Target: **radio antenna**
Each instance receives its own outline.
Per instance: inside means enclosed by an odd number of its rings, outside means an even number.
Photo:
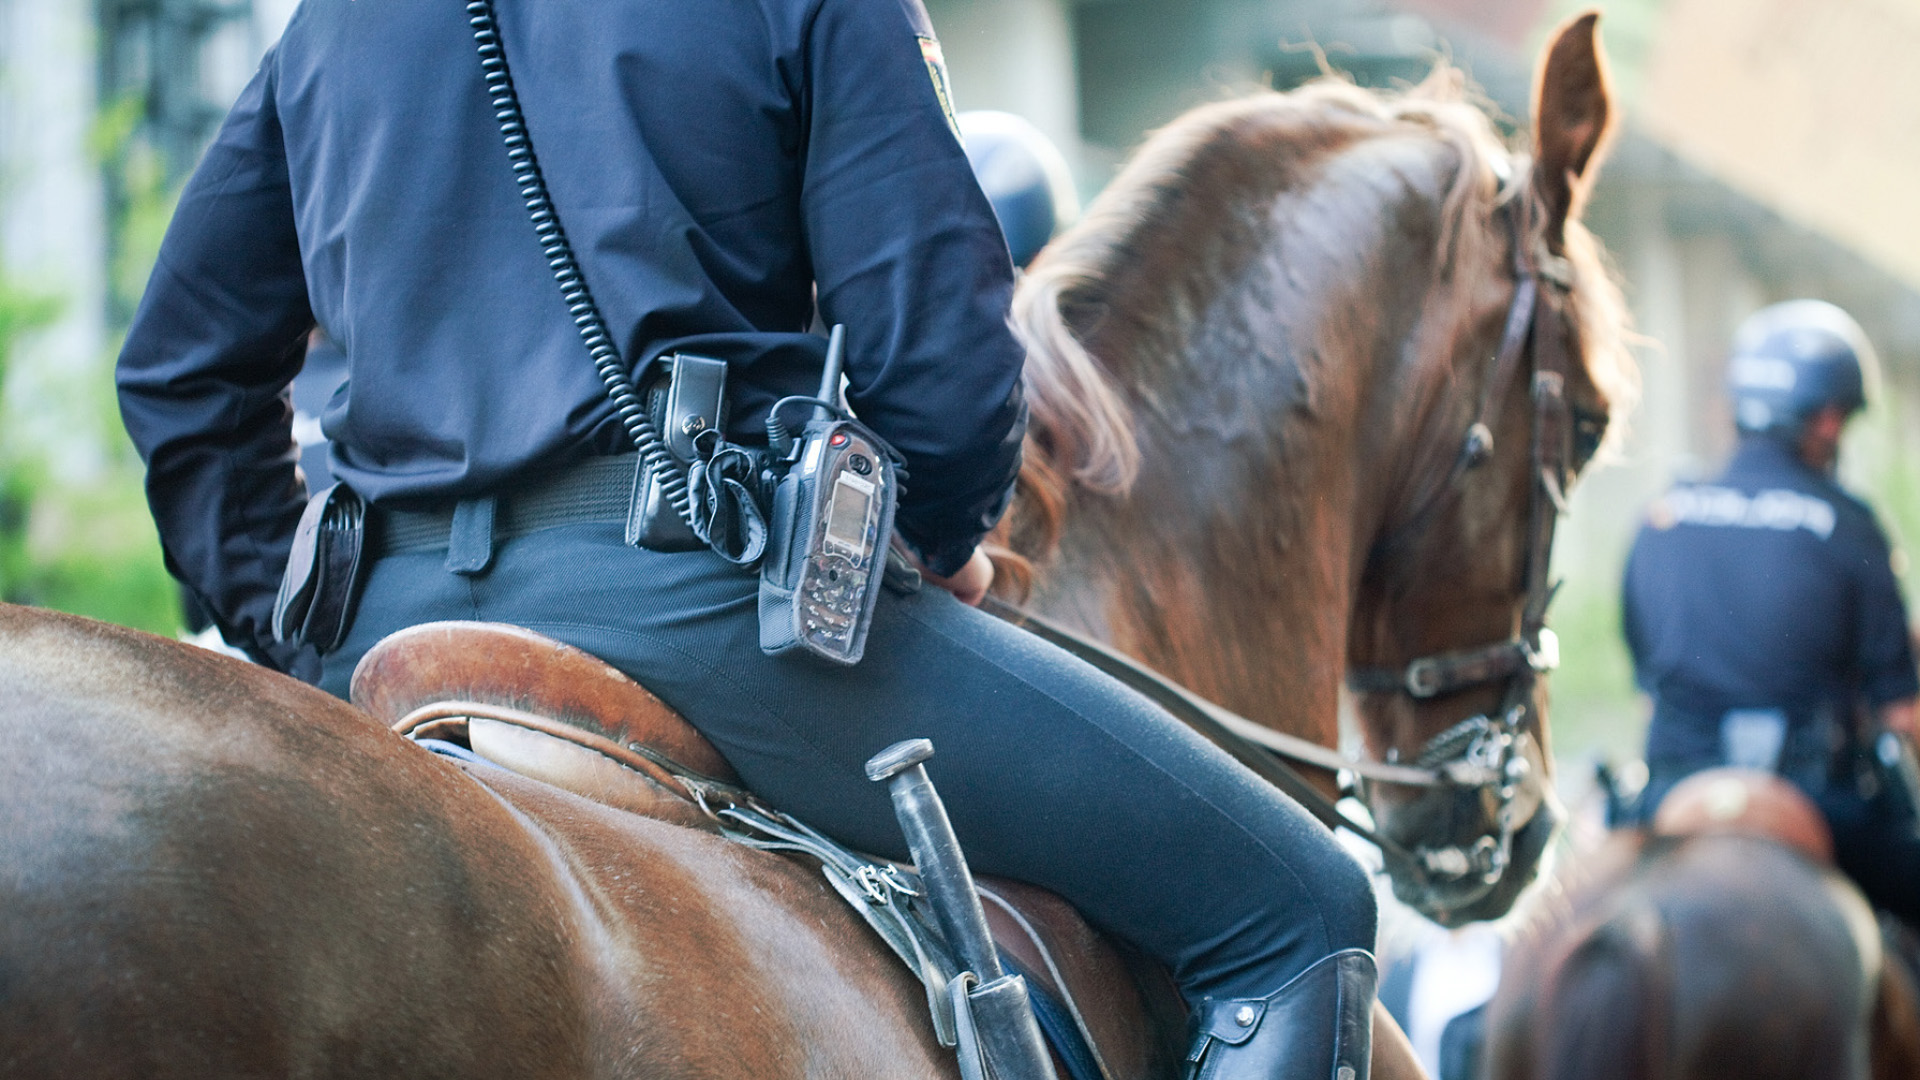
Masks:
[[[816,397],[822,402],[837,406],[840,400],[840,385],[844,362],[845,324],[835,324],[830,330],[822,381]],[[830,419],[832,414],[828,409],[816,405],[815,419]]]

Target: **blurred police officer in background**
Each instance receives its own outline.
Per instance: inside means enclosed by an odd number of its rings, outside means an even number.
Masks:
[[[1866,403],[1866,371],[1873,367],[1872,348],[1855,320],[1830,303],[1799,299],[1765,308],[1742,323],[1734,338],[1727,376],[1740,443],[1725,471],[1707,483],[1680,484],[1652,505],[1627,562],[1624,591],[1624,628],[1640,686],[1654,701],[1647,748],[1649,778],[1637,815],[1648,821],[1674,783],[1699,769],[1726,764],[1776,770],[1816,800],[1834,831],[1837,860],[1877,905],[1920,923],[1920,841],[1907,788],[1900,783],[1890,754],[1913,736],[1917,679],[1911,635],[1887,540],[1868,506],[1842,489],[1834,477],[1843,427]]]
[[[498,26],[547,185],[622,358],[636,367],[679,352],[725,362],[730,442],[764,446],[771,404],[819,385],[826,343],[806,330],[816,317],[846,325],[846,398],[861,420],[899,449],[909,470],[895,524],[936,588],[881,595],[862,662],[852,668],[760,651],[756,578],[709,550],[663,552],[627,542],[637,457],[579,337],[513,178],[463,5],[452,0],[305,0],[243,94],[183,194],[117,368],[122,415],[149,468],[147,488],[169,567],[251,655],[344,695],[356,660],[382,636],[425,621],[470,618],[523,625],[596,654],[650,687],[712,741],[760,796],[863,851],[904,853],[892,806],[863,763],[895,740],[928,736],[939,750],[930,767],[976,868],[1048,887],[1168,967],[1198,1017],[1193,1057],[1209,1080],[1368,1076],[1375,906],[1365,873],[1302,808],[1114,679],[974,607],[993,577],[979,543],[1009,503],[1025,425],[1021,348],[1006,323],[1014,276],[1007,245],[962,149],[939,46],[918,0],[498,1]],[[316,325],[346,363],[345,386],[321,395],[330,471],[367,505],[364,579],[341,638],[308,642],[273,632],[275,597],[303,509],[288,388]]]
[[[978,109],[959,114],[958,122],[969,164],[1003,231],[1013,264],[1024,270],[1055,235],[1078,218],[1079,204],[1070,169],[1058,148],[1034,125],[1016,114]]]

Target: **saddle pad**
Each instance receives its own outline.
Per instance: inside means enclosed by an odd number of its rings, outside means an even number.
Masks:
[[[1055,894],[1026,883],[987,877],[975,879],[990,929],[998,947],[1024,975],[1056,999],[1071,1018],[1095,1058],[1100,1073],[1111,1080],[1167,1075],[1182,1057],[1185,1009],[1164,970],[1128,963],[1110,941],[1093,929],[1070,904]]]

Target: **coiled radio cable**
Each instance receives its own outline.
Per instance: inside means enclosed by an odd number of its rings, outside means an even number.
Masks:
[[[704,543],[709,539],[692,510],[687,477],[674,460],[640,400],[578,264],[547,189],[513,83],[491,0],[469,0],[466,6],[490,102],[503,138],[514,177],[549,267],[562,292],[568,310],[621,423],[673,509]]]

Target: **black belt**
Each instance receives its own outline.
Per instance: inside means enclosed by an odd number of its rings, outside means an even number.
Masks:
[[[493,500],[491,538],[504,540],[563,525],[613,522],[624,523],[629,517],[639,456],[629,454],[611,457],[598,457],[536,476],[481,498]],[[375,552],[380,556],[448,549],[455,516],[460,504],[477,500],[453,500],[429,510],[408,510],[373,507],[369,516],[377,526]]]

